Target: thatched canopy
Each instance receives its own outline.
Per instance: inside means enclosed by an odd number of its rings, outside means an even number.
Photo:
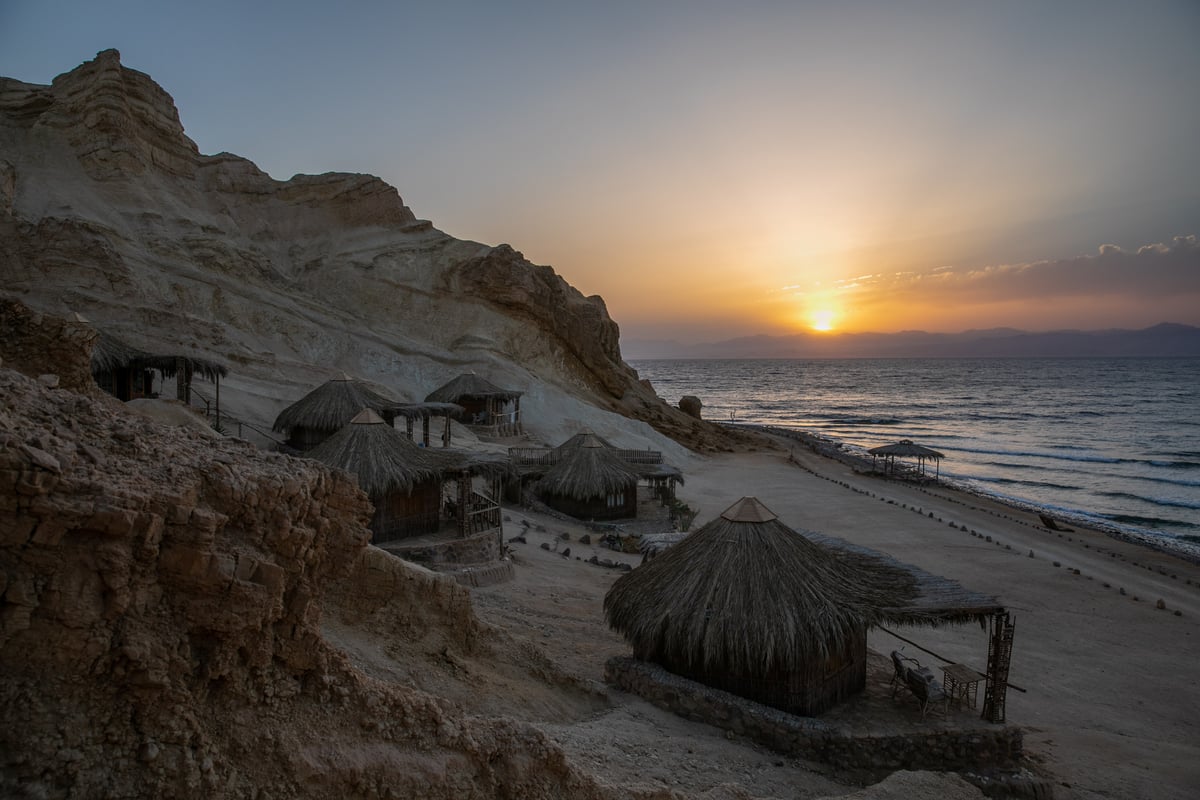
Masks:
[[[873,448],[867,451],[872,455],[924,458],[931,459],[940,459],[945,457],[941,452],[914,443],[910,440],[905,439],[898,442]]]
[[[911,440],[905,439],[896,443],[873,448],[867,451],[874,457],[883,456],[889,470],[894,470],[896,458],[916,458],[920,472],[924,474],[925,461],[929,460],[934,462],[940,475],[940,461],[945,455],[930,448],[915,444]]]
[[[491,398],[504,402],[515,400],[523,395],[520,391],[501,389],[485,379],[473,373],[465,373],[453,379],[444,385],[433,391],[426,397],[426,402],[460,403],[460,401],[471,398]]]
[[[624,491],[638,484],[639,474],[615,453],[597,441],[591,441],[566,454],[555,464],[549,468],[538,484],[538,489],[546,493],[581,500],[606,496]]]
[[[405,435],[388,424],[371,409],[363,409],[348,424],[306,454],[309,457],[356,475],[360,486],[368,495],[380,496],[396,490],[411,490],[414,485],[441,479],[445,464],[434,455],[434,450],[420,447],[408,439]]]
[[[284,433],[298,427],[328,431],[342,429],[364,409],[370,409],[379,414],[389,413],[398,406],[404,405],[383,396],[362,382],[344,375],[319,385],[302,398],[280,412],[273,425],[273,431]]]
[[[432,402],[422,403],[399,403],[389,406],[388,410],[396,415],[410,419],[423,419],[436,416],[444,416],[454,418],[460,417],[463,412],[463,407],[454,403]]]
[[[884,609],[906,606],[916,595],[915,583],[907,571],[886,563],[823,547],[785,525],[754,497],[746,497],[654,559],[618,579],[605,597],[604,608],[609,625],[623,634],[644,658],[684,665],[705,673],[723,670],[745,674],[798,670],[815,660],[830,658],[844,643],[885,618]]]
[[[890,565],[907,572],[914,582],[916,594],[901,605],[884,607],[882,611],[885,620],[900,624],[912,625],[972,622],[983,622],[1004,608],[995,598],[967,589],[953,580],[932,574],[913,565],[902,562],[887,555],[840,539],[809,531],[800,531],[806,538],[835,552],[841,552],[853,560],[868,559]]]
[[[220,363],[191,355],[177,354],[155,355],[139,349],[105,332],[100,332],[93,348],[91,359],[91,372],[95,375],[120,369],[154,369],[160,371],[165,378],[173,378],[181,366],[211,381],[228,374],[228,369]]]

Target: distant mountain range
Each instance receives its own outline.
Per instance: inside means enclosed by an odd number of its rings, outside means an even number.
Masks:
[[[798,334],[785,336],[760,335],[692,345],[660,340],[637,340],[621,341],[623,359],[750,358],[985,358],[1062,357],[1200,357],[1200,328],[1183,324],[1163,323],[1140,330],[1115,329],[1095,331],[1065,330],[1042,332],[1029,332],[1007,328],[967,331],[953,334],[910,331],[895,333]]]

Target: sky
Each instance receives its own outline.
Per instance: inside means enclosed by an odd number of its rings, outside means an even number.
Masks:
[[[514,246],[534,263],[548,264],[585,295],[602,295],[624,338],[704,342],[751,334],[1017,328],[1029,330],[1135,328],[1166,322],[1200,323],[1200,0],[1086,0],[762,2],[571,2],[399,2],[30,0],[0,0],[0,75],[43,84],[110,47],[121,51],[123,65],[147,73],[173,96],[187,133],[204,153],[236,152],[282,181],[295,174],[343,171],[376,174],[394,186],[417,215],[457,238]]]

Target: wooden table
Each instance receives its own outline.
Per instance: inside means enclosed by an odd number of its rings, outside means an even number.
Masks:
[[[940,667],[944,674],[944,683],[946,692],[952,704],[964,704],[969,708],[975,708],[977,699],[978,686],[980,681],[986,680],[986,676],[963,664],[951,664]]]

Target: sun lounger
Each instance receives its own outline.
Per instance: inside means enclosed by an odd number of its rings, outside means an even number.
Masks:
[[[1074,529],[1067,527],[1058,525],[1054,519],[1046,515],[1043,514],[1038,516],[1045,527],[1050,530],[1060,532],[1073,532]]]
[[[941,706],[944,715],[950,699],[944,688],[929,669],[923,666],[915,659],[904,655],[897,651],[892,651],[891,655],[894,671],[892,682],[892,697],[894,698],[901,684],[906,686],[919,702],[923,718],[931,706]]]

